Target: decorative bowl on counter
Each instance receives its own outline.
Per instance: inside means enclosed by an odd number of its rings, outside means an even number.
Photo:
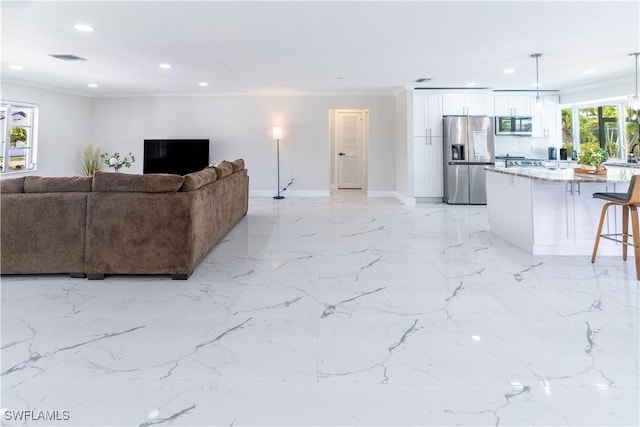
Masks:
[[[601,164],[593,166],[589,165],[579,165],[579,167],[575,168],[574,169],[574,173],[581,174],[602,175],[606,175],[607,173],[606,167]]]

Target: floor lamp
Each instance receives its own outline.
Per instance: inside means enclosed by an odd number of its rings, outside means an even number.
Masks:
[[[284,199],[284,196],[281,196],[280,191],[281,191],[280,184],[280,166],[279,145],[279,141],[282,137],[282,127],[273,127],[273,137],[276,141],[277,147],[277,195],[272,198],[277,199]]]

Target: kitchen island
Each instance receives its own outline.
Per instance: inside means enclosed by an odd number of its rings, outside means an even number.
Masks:
[[[550,169],[539,167],[516,167],[508,168],[491,166],[486,168],[486,178],[488,218],[491,232],[533,254],[540,255],[591,255],[596,235],[599,218],[604,201],[592,198],[594,192],[627,192],[631,175],[640,174],[640,169],[608,166],[606,175],[576,174],[573,169]],[[619,233],[621,229],[621,208],[610,208],[602,232],[609,233]],[[621,244],[607,240],[601,240],[597,255],[622,255]]]

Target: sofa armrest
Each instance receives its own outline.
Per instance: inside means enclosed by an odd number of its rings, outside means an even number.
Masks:
[[[71,193],[9,193],[0,195],[0,208],[3,216],[0,222],[1,236],[0,266],[2,274],[70,273],[77,275],[85,272],[85,231],[88,193],[75,192]]]

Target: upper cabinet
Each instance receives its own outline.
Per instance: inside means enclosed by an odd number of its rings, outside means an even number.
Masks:
[[[530,116],[532,113],[532,99],[531,95],[528,94],[524,95],[495,95],[495,116]],[[534,95],[533,100],[536,99]]]
[[[442,95],[438,94],[430,94],[419,91],[414,91],[414,112],[413,116],[414,130],[414,137],[433,137],[442,136]]]
[[[551,143],[557,145],[561,145],[561,113],[559,105],[559,95],[541,95],[543,103],[543,107],[539,110],[534,109],[532,117],[532,137],[540,137],[549,138]],[[535,101],[535,96],[533,96],[533,100]]]
[[[484,115],[493,116],[494,114],[493,96],[487,94],[465,93],[449,93],[443,95],[443,115]]]

